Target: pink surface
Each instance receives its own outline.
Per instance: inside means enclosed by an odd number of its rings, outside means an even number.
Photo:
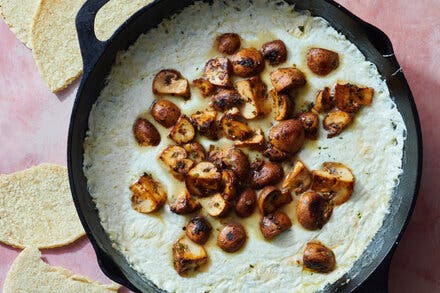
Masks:
[[[415,1],[410,3],[406,0],[377,0],[361,1],[339,0],[340,3],[365,20],[381,28],[392,39],[396,54],[413,92],[422,123],[424,143],[424,163],[421,189],[414,214],[392,261],[389,283],[390,292],[440,292],[440,286],[440,203],[440,181],[436,176],[440,166],[438,152],[440,148],[440,134],[437,128],[440,122],[440,116],[437,112],[440,107],[440,33],[438,29],[440,25],[440,0],[427,0]],[[72,86],[63,93],[57,96],[48,91],[37,70],[30,50],[20,43],[0,19],[0,173],[14,172],[44,162],[66,164],[66,148],[69,117],[77,86]],[[87,239],[83,238],[68,247],[43,251],[44,256],[50,264],[63,266],[75,272],[103,282],[109,282],[98,267],[93,249]],[[0,244],[0,288],[2,288],[5,275],[19,251]]]

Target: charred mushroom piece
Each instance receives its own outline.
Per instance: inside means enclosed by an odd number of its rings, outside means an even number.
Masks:
[[[296,153],[300,150],[304,143],[305,137],[305,133],[302,124],[299,120],[295,119],[291,119],[289,120],[282,121],[273,127],[271,129],[269,135],[270,143],[276,148],[282,151],[292,154]]]
[[[291,195],[289,191],[282,192],[274,186],[266,186],[261,192],[258,199],[258,205],[260,212],[264,215],[266,215],[274,212],[278,209],[284,205],[289,203],[293,200]]]
[[[185,189],[177,198],[175,202],[170,205],[170,211],[177,214],[181,215],[190,214],[195,212],[199,210],[201,207],[200,203],[190,195],[188,191]]]
[[[158,131],[155,126],[146,119],[144,118],[138,118],[133,125],[133,128],[132,128],[134,136],[137,142],[140,146],[156,146],[160,143],[161,139],[160,133]]]
[[[336,265],[335,255],[332,250],[328,248],[319,242],[315,241],[316,242],[311,242],[307,243],[306,247],[303,254],[303,263],[304,267],[318,273],[328,273],[334,270]]]
[[[257,160],[251,164],[250,180],[250,184],[252,188],[256,189],[260,189],[266,186],[270,185],[274,185],[281,181],[284,175],[283,168],[276,164],[271,162],[266,162],[261,160]]]
[[[257,197],[256,192],[252,189],[250,188],[246,188],[239,196],[236,202],[235,209],[236,215],[242,218],[249,217],[254,211],[257,204]]]
[[[204,78],[209,82],[214,85],[223,87],[227,87],[231,85],[230,75],[231,71],[231,66],[230,62],[227,58],[223,57],[218,57],[209,60],[206,64],[204,70]]]
[[[299,114],[298,118],[301,122],[304,129],[306,139],[316,140],[318,136],[319,122],[319,116],[315,113],[311,111],[307,112],[306,112]]]
[[[206,243],[209,238],[212,229],[211,225],[207,219],[200,215],[191,218],[186,226],[186,230],[185,231],[188,238],[194,242],[202,245]]]
[[[264,237],[269,240],[272,239],[283,232],[289,229],[293,225],[290,219],[284,212],[280,211],[275,211],[277,212],[264,216],[260,222],[260,229]]]
[[[151,175],[145,173],[139,178],[140,179],[129,187],[132,193],[131,199],[133,208],[137,211],[145,214],[154,212],[158,210],[163,206],[167,199],[167,195],[164,189],[160,183],[152,178]]]
[[[203,78],[198,78],[200,79],[193,80],[193,85],[198,88],[200,92],[203,97],[206,97],[214,93],[216,88],[216,86],[212,84],[207,80]]]
[[[263,81],[257,76],[244,80],[240,80],[235,83],[237,90],[241,96],[244,100],[244,103],[241,109],[242,114],[244,118],[249,119],[254,119],[266,115],[270,110],[266,102],[266,98],[267,88]]]
[[[221,173],[217,169],[213,163],[207,162],[201,162],[194,166],[188,173],[185,179],[185,183],[188,190],[191,194],[199,196],[205,196],[211,194],[215,192],[219,189],[221,182]]]
[[[263,44],[261,51],[262,54],[264,59],[269,61],[269,63],[273,66],[275,66],[285,62],[287,58],[287,49],[283,41],[279,40],[274,40]]]
[[[288,95],[284,94],[279,94],[274,90],[269,91],[273,101],[274,116],[275,120],[280,121],[285,120],[291,118],[292,115],[294,110],[294,104]]]
[[[252,130],[241,116],[236,108],[234,108],[223,115],[220,121],[220,124],[224,134],[228,139],[235,140],[244,140],[251,136],[253,131]]]
[[[169,137],[173,140],[178,144],[182,144],[187,143],[194,139],[195,135],[195,130],[194,126],[190,122],[189,118],[184,115],[182,115],[177,121],[173,128],[172,128],[170,132]]]
[[[211,104],[210,102],[211,107],[218,111],[224,112],[229,109],[242,105],[244,101],[240,95],[236,90],[232,89],[222,89],[213,96],[211,98]]]
[[[255,150],[260,150],[264,147],[265,139],[263,133],[261,129],[256,129],[253,133],[247,140],[237,141],[233,144],[237,147],[246,147]]]
[[[188,155],[188,158],[194,162],[195,163],[199,163],[205,160],[206,160],[206,154],[205,150],[201,144],[197,142],[194,142],[183,145],[183,147],[186,151]]]
[[[304,164],[300,160],[296,160],[294,164],[293,168],[286,176],[282,185],[282,188],[295,192],[297,195],[309,189],[312,182],[312,177],[310,172]]]
[[[218,51],[223,54],[230,55],[234,54],[240,48],[241,44],[240,36],[238,34],[234,33],[224,33],[217,37],[216,42]]]
[[[248,157],[244,152],[239,149],[235,148],[230,148],[226,149],[215,149],[211,151],[208,156],[208,160],[214,164],[218,168],[222,170],[225,169],[229,169],[233,171],[239,178],[243,180],[247,178],[249,171],[250,166]]]
[[[194,271],[202,265],[208,262],[208,256],[203,246],[197,244],[185,237],[181,237],[173,246],[173,264],[176,271],[182,276],[187,276],[190,272]]]
[[[337,107],[344,112],[353,113],[357,112],[362,106],[370,105],[374,94],[374,88],[360,87],[349,83],[345,84],[337,83],[335,87],[335,91],[334,100]]]
[[[151,113],[154,119],[163,126],[167,128],[171,127],[175,125],[181,114],[181,112],[177,105],[176,105],[170,101],[165,99],[162,99],[155,102],[151,110]]]
[[[231,170],[223,170],[222,173],[222,180],[223,190],[222,195],[225,200],[229,202],[232,202],[235,198],[239,185],[238,179],[234,172]]]
[[[332,71],[336,69],[339,65],[339,56],[336,52],[321,48],[310,48],[307,53],[307,64],[310,70],[314,73],[318,75],[323,76],[328,75]]]
[[[327,137],[330,138],[334,137],[338,135],[349,125],[352,120],[352,119],[351,115],[343,111],[339,110],[333,110],[327,114],[323,121],[323,125],[324,129],[328,132]]]
[[[319,194],[314,191],[309,191],[302,194],[296,204],[296,212],[299,223],[306,229],[311,230],[315,230],[320,229],[327,223],[331,216],[333,210],[333,206],[329,200],[323,196]]]
[[[334,106],[334,102],[330,94],[330,89],[326,86],[323,90],[319,91],[315,99],[315,101],[313,109],[319,113],[327,112],[331,110]]]
[[[231,57],[231,61],[234,74],[240,77],[244,78],[254,76],[260,73],[264,68],[264,60],[262,55],[257,49],[253,48],[244,48],[239,50],[236,54]]]
[[[225,226],[221,229],[218,235],[217,239],[217,243],[220,248],[226,252],[232,253],[240,249],[244,244],[246,240],[247,236],[244,227],[240,224],[236,223],[232,223]]]
[[[214,140],[218,139],[217,130],[217,118],[218,112],[214,110],[205,110],[203,111],[198,111],[195,113],[191,115],[191,121],[195,126],[200,134]]]
[[[153,81],[153,93],[156,95],[167,95],[180,96],[186,99],[190,98],[190,88],[188,80],[182,77],[181,73],[176,70],[170,69],[165,69],[157,73]]]
[[[202,203],[204,208],[209,215],[213,217],[220,217],[218,218],[225,217],[231,209],[231,205],[220,193],[216,193],[208,198],[204,199],[204,204]]]
[[[303,87],[306,83],[305,74],[304,76],[303,72],[296,68],[279,68],[274,71],[270,73],[270,78],[271,82],[274,87],[275,91],[279,93],[285,93],[298,88]]]
[[[266,149],[263,153],[263,156],[267,157],[271,162],[281,162],[289,158],[289,154],[285,152],[278,149],[272,145],[270,144],[269,143]]]
[[[183,180],[185,176],[193,166],[194,164],[193,160],[188,159],[188,155],[186,151],[183,147],[172,145],[163,150],[159,157],[159,158],[164,164],[168,166],[171,171],[172,175],[177,179],[181,181]]]

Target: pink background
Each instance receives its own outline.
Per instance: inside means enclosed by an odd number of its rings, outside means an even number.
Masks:
[[[382,29],[392,39],[396,54],[413,92],[422,123],[424,143],[424,161],[422,182],[419,196],[414,214],[392,261],[389,283],[391,292],[440,292],[440,181],[437,176],[439,169],[440,133],[438,129],[440,100],[440,1],[436,0],[370,0],[360,1],[340,0],[339,2],[360,17]],[[8,173],[24,169],[43,162],[66,164],[66,151],[68,124],[71,109],[76,91],[77,83],[59,95],[51,94],[47,89],[37,70],[30,50],[20,43],[4,23],[0,19],[0,173]],[[93,249],[87,239],[83,238],[68,247],[43,251],[44,256],[50,264],[63,266],[77,273],[105,282],[109,282],[98,267]],[[2,288],[5,275],[19,251],[0,244],[0,288]]]

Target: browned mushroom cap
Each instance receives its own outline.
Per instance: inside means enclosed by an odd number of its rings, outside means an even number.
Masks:
[[[230,202],[225,199],[221,193],[214,193],[216,194],[210,196],[206,198],[201,199],[204,210],[211,216],[221,218],[227,216],[227,215],[231,209],[232,206]]]
[[[231,253],[236,251],[240,249],[244,244],[246,240],[247,236],[244,228],[241,224],[237,223],[232,223],[234,224],[229,224],[223,227],[219,233],[217,239],[217,243],[220,248],[225,251]]]
[[[214,149],[210,152],[207,159],[215,165],[220,169],[229,169],[233,171],[240,179],[246,179],[249,172],[249,166],[250,168],[249,160],[247,156],[244,152],[239,149],[235,148],[229,148],[225,149]]]
[[[176,105],[170,101],[165,99],[160,99],[162,100],[157,100],[153,105],[152,110],[151,108],[151,113],[154,119],[163,126],[167,128],[168,128],[176,124],[177,121],[181,114],[181,112],[177,105]]]
[[[186,234],[189,239],[198,244],[205,244],[209,238],[212,228],[212,227],[208,220],[202,216],[198,215],[191,218],[186,226]]]
[[[276,148],[280,150],[288,153],[293,154],[299,151],[304,143],[305,137],[304,129],[301,122],[295,119],[288,120],[282,121],[273,127],[272,128],[269,135],[270,143]]]
[[[274,186],[266,186],[260,193],[258,200],[258,206],[262,214],[265,215],[272,213],[284,205],[289,203],[293,200],[291,195],[289,191],[282,192]]]
[[[214,85],[219,86],[226,86],[226,87],[231,85],[230,72],[231,74],[231,66],[230,62],[227,58],[223,57],[218,57],[209,60],[206,64],[204,70],[204,76],[207,81]]]
[[[191,121],[201,135],[203,135],[209,138],[214,140],[218,139],[217,128],[217,118],[218,112],[214,110],[205,110],[203,111],[198,111],[191,115]]]
[[[314,191],[309,191],[302,194],[296,204],[296,212],[299,223],[306,229],[310,230],[314,230],[321,229],[323,225],[327,223],[332,214],[333,207],[329,200]]]
[[[303,256],[303,263],[304,267],[313,271],[320,273],[327,273],[333,271],[336,265],[335,255],[334,255],[333,251],[319,242],[315,241],[307,243]]]
[[[260,150],[264,147],[265,141],[264,135],[261,129],[256,129],[248,139],[239,141],[235,141],[234,144],[237,147],[246,147],[255,150]]]
[[[170,132],[169,137],[173,140],[178,144],[182,144],[187,143],[194,139],[195,135],[195,130],[194,126],[190,122],[189,118],[184,115],[182,115],[177,121],[173,128],[172,128]]]
[[[170,205],[170,211],[179,215],[190,214],[200,209],[201,207],[200,203],[190,195],[188,191],[185,189],[177,198],[175,202]]]
[[[295,68],[279,68],[274,71],[270,73],[270,78],[271,82],[274,87],[275,91],[280,93],[285,92],[302,87],[306,84],[305,76],[299,69]]]
[[[248,138],[252,135],[252,129],[248,125],[244,118],[240,116],[238,109],[234,108],[224,114],[220,120],[220,124],[224,134],[228,139],[235,140],[244,140]]]
[[[257,204],[257,197],[256,193],[253,189],[249,188],[246,188],[238,197],[235,207],[235,211],[237,215],[238,216],[243,218],[248,217],[253,213]]]
[[[157,211],[163,206],[167,199],[167,195],[162,185],[157,181],[152,178],[151,175],[145,173],[139,178],[140,179],[129,187],[132,193],[132,197],[131,199],[133,208],[137,211],[145,214]]]
[[[270,112],[270,103],[266,103],[267,89],[265,83],[261,80],[259,76],[250,77],[252,78],[237,81],[235,85],[241,97],[244,99],[244,103],[241,109],[242,114],[244,118],[249,119],[254,119],[265,115]]]
[[[260,222],[260,229],[263,235],[267,240],[272,239],[283,232],[289,229],[293,225],[290,219],[284,212],[280,211],[275,211],[277,212],[264,216]]]
[[[209,162],[201,162],[194,166],[188,173],[185,179],[185,183],[188,190],[192,195],[205,196],[213,193],[219,190],[221,182],[221,174],[215,166],[215,165]]]
[[[297,194],[299,194],[307,190],[310,186],[312,182],[312,177],[310,172],[306,166],[300,160],[296,160],[294,164],[292,170],[287,174],[281,188],[293,191]]]
[[[138,118],[133,125],[133,133],[135,138],[137,142],[140,146],[156,146],[160,143],[161,139],[160,133],[158,131],[154,125],[150,123],[147,119],[143,118]]]
[[[355,85],[349,83],[345,84],[337,83],[335,87],[335,91],[334,100],[337,107],[344,112],[353,113],[357,112],[360,108],[362,106],[370,105],[374,94],[374,89],[366,87],[359,87]]]
[[[266,150],[263,152],[263,156],[267,157],[270,161],[275,162],[280,162],[284,161],[289,158],[289,154],[285,152],[278,149],[269,143],[267,146]]]
[[[240,48],[241,44],[240,36],[238,34],[234,33],[224,33],[217,37],[216,41],[217,45],[217,49],[220,53],[229,55],[233,54]]]
[[[183,147],[186,151],[188,155],[188,158],[194,162],[195,163],[199,163],[205,160],[206,158],[206,153],[204,148],[200,143],[196,142],[191,142],[193,143],[188,143],[184,145],[183,146]]]
[[[321,48],[310,48],[307,53],[307,64],[310,70],[317,75],[324,76],[328,74],[339,66],[339,56],[336,52]]]
[[[270,185],[274,185],[281,181],[284,175],[283,169],[278,165],[274,163],[258,160],[251,164],[250,179],[250,185],[255,189],[260,189],[266,186]]]
[[[271,90],[270,93],[273,102],[274,116],[275,120],[279,121],[284,120],[291,118],[292,115],[294,110],[294,104],[288,95],[284,94],[278,94],[275,90]]]
[[[203,97],[206,97],[214,93],[216,88],[216,86],[212,84],[207,80],[203,78],[198,78],[200,79],[193,80],[193,85],[198,88],[200,92]]]
[[[285,62],[287,58],[287,49],[283,41],[279,40],[274,40],[263,44],[261,51],[262,54],[264,59],[269,61],[270,64],[274,66]]]
[[[189,171],[193,167],[194,163],[192,160],[188,159],[188,155],[186,151],[183,147],[172,145],[163,150],[159,157],[159,158],[170,170],[172,174],[175,178],[179,180],[183,180],[185,176]]]
[[[190,98],[190,88],[188,80],[182,77],[181,73],[179,71],[172,69],[165,69],[157,73],[153,81],[153,93],[156,95],[167,95],[180,96],[186,99]]]
[[[235,199],[239,185],[238,177],[235,174],[232,170],[227,169],[222,171],[222,182],[223,190],[222,195],[225,200],[231,202]]]
[[[250,77],[259,74],[263,70],[264,66],[264,60],[262,55],[257,49],[253,48],[244,48],[240,50],[235,54],[231,57],[231,61],[234,74],[238,75],[240,77]]]
[[[349,125],[352,120],[352,119],[351,115],[343,111],[339,110],[333,110],[326,115],[323,121],[323,125],[324,129],[328,132],[327,137],[330,138],[334,137],[338,135]]]
[[[330,89],[326,86],[323,90],[319,91],[315,99],[315,103],[314,104],[313,109],[319,113],[330,111],[334,106],[334,102],[333,99],[330,94]]]
[[[319,116],[315,113],[311,111],[307,112],[306,112],[299,114],[298,118],[301,122],[303,126],[305,134],[305,137],[312,140],[316,140],[318,136],[319,122]]]
[[[223,112],[234,107],[240,106],[244,102],[242,98],[238,92],[236,90],[232,89],[220,89],[222,90],[218,91],[215,95],[211,97],[211,102],[210,104],[215,110]]]
[[[185,237],[181,237],[173,246],[173,264],[176,271],[182,276],[187,276],[188,274],[207,262],[208,256],[203,246],[197,244]]]

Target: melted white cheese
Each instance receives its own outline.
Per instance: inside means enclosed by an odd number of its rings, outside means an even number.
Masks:
[[[171,20],[165,21],[157,28],[140,37],[128,51],[119,53],[106,85],[91,112],[85,148],[84,168],[90,192],[96,203],[103,227],[132,266],[162,289],[179,292],[225,292],[251,290],[257,292],[293,291],[308,292],[322,289],[326,284],[334,282],[351,268],[380,227],[387,212],[389,200],[400,173],[405,127],[386,86],[373,64],[367,61],[360,51],[342,35],[335,31],[324,19],[293,11],[291,7],[258,0],[254,4],[216,1],[213,6],[201,3],[189,7]],[[162,149],[173,143],[167,136],[168,131],[154,121],[148,111],[154,99],[151,89],[152,79],[159,70],[166,68],[178,69],[189,80],[201,77],[205,61],[217,54],[211,47],[216,34],[225,32],[236,32],[244,39],[243,47],[252,46],[260,48],[262,43],[277,38],[285,42],[288,49],[288,61],[280,66],[296,65],[306,74],[308,83],[296,101],[297,107],[306,101],[313,101],[317,91],[326,86],[333,87],[338,79],[375,88],[375,95],[372,105],[364,108],[357,114],[354,123],[335,138],[329,140],[321,127],[318,141],[308,141],[297,156],[311,169],[319,169],[324,161],[342,162],[351,168],[356,178],[355,190],[349,201],[336,208],[330,220],[320,231],[306,231],[297,223],[293,203],[284,208],[294,223],[292,228],[270,242],[263,239],[258,227],[260,216],[257,211],[250,217],[241,221],[248,233],[248,239],[243,249],[230,255],[216,246],[217,233],[214,229],[209,241],[205,246],[209,256],[209,263],[193,276],[186,278],[180,277],[173,268],[171,246],[182,234],[188,218],[171,213],[168,204],[154,215],[145,215],[132,210],[129,187],[144,172],[150,173],[164,185],[168,193],[168,202],[172,202],[184,185],[175,180],[157,158]],[[304,271],[299,263],[305,244],[311,239],[318,239],[334,251],[337,262],[336,270],[328,274],[320,274]],[[340,67],[325,78],[313,75],[306,66],[305,53],[311,46],[322,47],[338,52],[340,56]],[[159,146],[142,148],[137,146],[132,133],[132,125],[137,116],[144,112],[161,133],[162,139]],[[192,88],[192,98],[186,102],[179,98],[170,97],[187,115],[206,107],[209,99],[201,98],[197,89]],[[266,131],[271,127],[273,117],[268,117],[256,123]],[[274,69],[267,64],[262,77],[270,89],[269,72]],[[201,138],[205,146],[232,143],[224,139],[214,142]],[[216,219],[208,218],[215,228],[222,224]]]

